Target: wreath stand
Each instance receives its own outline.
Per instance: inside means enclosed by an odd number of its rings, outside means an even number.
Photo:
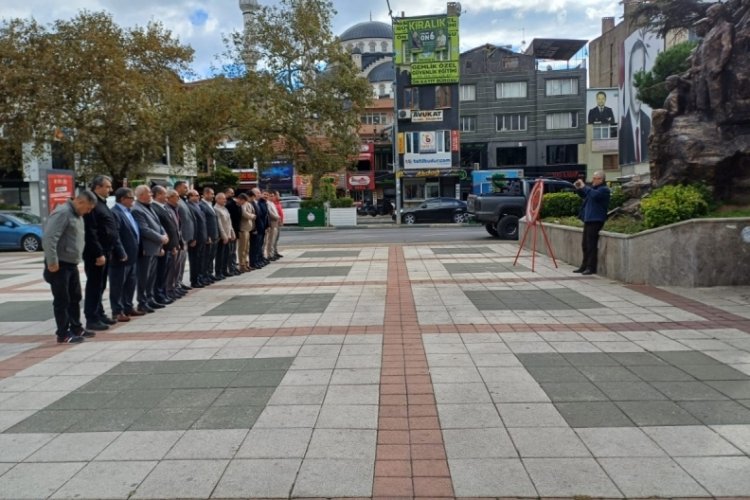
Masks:
[[[543,225],[539,219],[542,204],[544,185],[542,179],[537,179],[529,196],[527,203],[526,214],[527,224],[516,255],[513,265],[515,266],[523,249],[526,239],[530,231],[532,231],[532,263],[531,270],[535,273],[535,262],[537,235],[537,228],[541,229],[542,234],[548,251],[553,261],[555,268],[558,268],[553,250]]]

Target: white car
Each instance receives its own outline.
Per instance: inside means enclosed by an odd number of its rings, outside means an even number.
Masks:
[[[298,224],[298,212],[302,199],[297,196],[282,196],[280,200],[284,215],[284,225],[294,225]]]

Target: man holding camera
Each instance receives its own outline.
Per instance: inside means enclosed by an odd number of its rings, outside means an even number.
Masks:
[[[599,234],[606,220],[611,193],[605,182],[605,175],[601,170],[593,173],[591,186],[587,186],[582,179],[578,179],[574,184],[577,194],[584,200],[578,217],[584,222],[584,228],[582,240],[583,261],[580,267],[573,271],[585,275],[597,274],[597,267]]]

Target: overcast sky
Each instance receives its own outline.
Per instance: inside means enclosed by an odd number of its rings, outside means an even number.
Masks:
[[[14,17],[31,18],[45,24],[56,19],[69,19],[82,9],[110,12],[116,22],[122,26],[144,25],[150,21],[159,21],[183,42],[195,48],[194,69],[199,76],[207,76],[215,56],[222,51],[222,35],[242,28],[242,17],[237,0],[0,0],[0,16],[5,19]],[[613,16],[620,23],[622,15],[622,5],[616,0],[465,0],[460,21],[460,38],[461,50],[466,50],[483,44],[512,45],[514,50],[520,50],[523,40],[528,44],[533,38],[567,38],[591,40],[601,34],[601,17]],[[334,33],[339,35],[350,26],[371,19],[389,23],[387,0],[373,0],[366,2],[355,0],[333,0],[336,11],[333,24]],[[446,13],[446,0],[389,0],[394,15],[417,16]],[[259,0],[260,5],[273,5],[277,0]]]

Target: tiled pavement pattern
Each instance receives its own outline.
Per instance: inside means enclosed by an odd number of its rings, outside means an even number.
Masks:
[[[491,242],[479,245],[431,244],[400,246],[283,249],[286,258],[266,268],[197,291],[166,309],[112,329],[77,347],[53,345],[49,288],[39,277],[39,258],[17,253],[0,253],[0,445],[0,498],[110,498],[425,497],[750,497],[750,290],[741,288],[689,290],[628,286],[597,277],[580,277],[540,256],[533,274],[526,256],[514,267],[515,244]]]

